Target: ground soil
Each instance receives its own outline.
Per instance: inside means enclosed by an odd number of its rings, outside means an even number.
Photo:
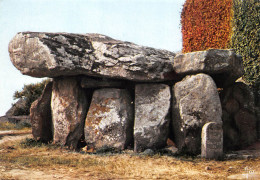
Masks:
[[[228,179],[260,179],[260,157],[240,159],[232,159],[221,161],[207,160],[203,160],[199,158],[163,156],[159,155],[151,156],[152,157],[135,155],[130,153],[111,155],[95,155],[83,154],[63,149],[39,149],[35,148],[29,149],[19,149],[14,144],[23,139],[32,137],[31,134],[20,134],[17,132],[13,135],[9,133],[5,134],[2,132],[0,139],[0,153],[10,154],[10,159],[18,153],[17,161],[9,160],[4,161],[0,159],[0,179],[19,179],[23,180],[32,179],[89,179],[143,179]],[[53,165],[45,165],[44,162],[39,163],[35,162],[19,162],[23,155],[25,159],[30,157],[38,158],[56,160],[65,159],[69,157],[70,163],[64,162]],[[253,153],[258,154],[260,150],[260,141],[242,152],[245,153]],[[90,162],[84,164],[84,166],[72,163],[75,159],[80,161],[84,160]]]

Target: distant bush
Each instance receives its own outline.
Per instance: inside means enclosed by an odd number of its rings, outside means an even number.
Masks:
[[[26,103],[24,108],[20,108],[19,110],[20,111],[16,113],[17,117],[19,115],[29,115],[30,113],[30,109],[31,105],[34,101],[40,97],[46,85],[50,80],[51,79],[46,79],[39,83],[24,85],[23,89],[20,91],[16,91],[13,96],[14,100],[23,98],[24,99],[26,100]]]

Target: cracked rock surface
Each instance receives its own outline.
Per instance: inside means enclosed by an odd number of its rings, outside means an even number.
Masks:
[[[35,77],[51,77],[66,76],[83,75],[123,79],[138,81],[159,81],[172,80],[176,78],[172,65],[175,55],[176,54],[169,51],[156,49],[137,45],[132,43],[115,40],[107,36],[96,34],[82,34],[60,33],[21,32],[14,37],[9,44],[9,51],[12,63],[24,74]]]
[[[53,82],[49,82],[45,87],[43,91],[41,96],[35,101],[32,104],[30,110],[30,118],[32,126],[32,132],[34,139],[47,142],[51,141],[53,137],[52,133],[53,133],[52,121],[51,110],[51,102],[52,90]]]
[[[85,91],[81,88],[75,77],[68,78],[58,78],[54,79],[53,83],[53,87],[51,101],[51,106],[53,125],[53,144],[59,144],[63,146],[67,146],[72,149],[76,149],[78,143],[83,134],[84,130],[84,124],[86,113],[86,111],[88,104]]]
[[[94,91],[91,104],[86,118],[84,131],[86,143],[91,146],[91,145],[98,149],[107,147],[111,148],[122,149],[128,148],[126,147],[131,144],[133,137],[133,130],[132,130],[134,119],[133,112],[134,112],[132,100],[129,92],[125,89],[107,88],[99,89]]]

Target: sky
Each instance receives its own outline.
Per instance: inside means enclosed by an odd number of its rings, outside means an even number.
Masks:
[[[58,32],[81,33],[100,33],[111,37],[115,39],[132,42],[137,44],[176,52],[182,50],[182,41],[180,21],[180,14],[185,0],[0,0],[0,59],[1,63],[0,68],[0,116],[4,115],[14,102],[13,97],[14,92],[21,89],[26,84],[35,83],[43,80],[39,78],[34,78],[21,74],[12,64],[9,57],[8,48],[8,44],[13,37],[19,32],[27,31],[42,32]]]

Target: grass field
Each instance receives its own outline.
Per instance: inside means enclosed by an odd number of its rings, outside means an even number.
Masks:
[[[81,152],[74,152],[58,146],[42,144],[30,139],[25,139],[27,140],[11,141],[0,145],[0,179],[226,179],[229,175],[246,173],[246,169],[250,169],[255,173],[260,173],[260,158],[247,160],[234,160],[222,161],[206,160],[198,158],[186,157],[176,157],[164,155],[145,156],[136,154],[130,151],[115,154],[111,153],[97,154],[90,154]]]

